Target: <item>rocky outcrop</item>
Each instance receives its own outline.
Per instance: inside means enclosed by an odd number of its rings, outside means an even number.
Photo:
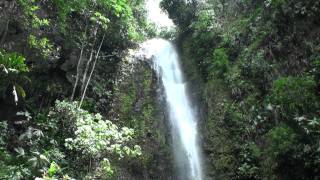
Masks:
[[[135,129],[136,135],[136,143],[142,147],[142,157],[138,160],[129,162],[123,162],[118,166],[122,168],[119,170],[117,179],[140,179],[151,179],[168,180],[173,179],[173,159],[171,151],[171,137],[167,117],[165,100],[162,94],[163,90],[156,75],[147,61],[140,60],[132,55],[135,53],[133,52],[120,64],[115,87],[114,100],[112,105],[113,109],[110,115],[114,121],[117,121],[118,123]]]

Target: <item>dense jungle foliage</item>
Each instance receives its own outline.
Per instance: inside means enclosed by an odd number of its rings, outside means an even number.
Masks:
[[[320,1],[316,0],[309,1],[289,0],[213,0],[203,1],[163,0],[162,5],[178,27],[177,42],[182,58],[182,63],[192,85],[195,99],[200,103],[203,114],[201,129],[203,135],[202,142],[207,160],[207,167],[206,171],[210,177],[217,179],[315,179],[319,178],[320,172],[320,83],[319,77],[320,49]]]
[[[129,1],[125,0],[93,0],[1,0],[0,5],[0,122],[1,129],[0,138],[0,179],[104,179],[109,179],[122,174],[116,167],[141,158],[142,150],[134,139],[138,136],[134,129],[127,127],[125,123],[115,123],[114,117],[106,115],[111,111],[112,97],[116,89],[115,84],[118,67],[127,49],[154,33],[154,26],[146,21],[145,14],[144,1],[140,0]]]
[[[157,28],[146,19],[145,0],[0,0],[0,179],[133,179],[174,179],[170,137],[163,102],[157,98],[159,88],[158,79],[146,62],[130,64],[129,49],[136,48],[139,43],[156,36],[174,39],[181,56],[181,63],[186,74],[194,101],[199,104],[199,126],[204,159],[206,179],[298,179],[312,180],[320,178],[320,0],[162,0],[161,6],[177,26],[175,31],[156,32]]]

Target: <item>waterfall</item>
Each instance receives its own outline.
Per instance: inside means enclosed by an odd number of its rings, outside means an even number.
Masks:
[[[201,161],[200,154],[197,142],[197,138],[198,134],[197,129],[197,121],[189,100],[186,89],[186,84],[184,80],[182,71],[179,62],[179,58],[174,46],[168,41],[161,39],[153,39],[144,43],[142,48],[144,56],[148,59],[152,59],[153,63],[153,67],[162,83],[163,83],[171,126],[171,132],[173,140],[173,148],[177,170],[178,179],[183,180],[202,180]]]

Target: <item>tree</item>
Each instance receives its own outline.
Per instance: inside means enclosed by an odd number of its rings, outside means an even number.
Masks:
[[[172,19],[174,23],[183,29],[189,26],[193,21],[196,16],[196,10],[198,3],[196,0],[184,1],[186,0],[163,0],[160,5],[168,14],[170,19]]]
[[[5,100],[6,92],[12,92],[12,94],[14,98],[14,102],[17,106],[19,99],[19,97],[24,98],[25,98],[26,94],[21,84],[25,84],[24,83],[27,78],[24,76],[20,74],[27,72],[28,72],[28,68],[24,62],[25,58],[15,53],[5,53],[4,51],[0,51],[0,73],[1,77],[0,82],[0,94]]]

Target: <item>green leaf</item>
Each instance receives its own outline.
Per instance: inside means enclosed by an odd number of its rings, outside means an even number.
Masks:
[[[15,85],[15,86],[17,94],[23,98],[27,97],[26,96],[26,94],[24,90],[20,85],[16,84]]]
[[[52,177],[56,174],[59,169],[59,166],[54,162],[53,161],[50,165],[50,167],[48,171],[50,177]]]

